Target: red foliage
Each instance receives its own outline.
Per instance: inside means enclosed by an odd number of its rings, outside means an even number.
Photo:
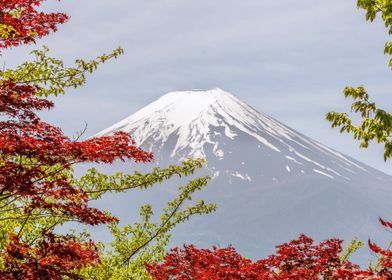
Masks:
[[[306,279],[310,280],[327,279],[389,279],[386,275],[371,270],[363,271],[357,266],[348,261],[341,261],[339,255],[342,251],[342,241],[337,239],[331,239],[324,241],[319,244],[314,244],[313,240],[307,236],[301,235],[299,239],[277,246],[277,252],[265,259],[254,261],[244,258],[231,247],[221,249],[213,248],[213,250],[203,249],[197,249],[192,245],[184,246],[183,250],[175,249],[166,255],[163,263],[150,265],[146,263],[146,267],[153,279],[160,280],[176,279],[179,280],[202,279],[226,279],[281,280],[290,279],[297,280]]]
[[[8,81],[2,81],[0,93],[0,113],[7,118],[0,122],[0,155],[2,163],[0,167],[0,196],[21,197],[31,201],[25,207],[26,213],[38,208],[51,212],[59,212],[82,222],[92,225],[114,221],[114,217],[110,217],[95,209],[88,207],[88,198],[81,188],[75,188],[61,172],[74,164],[87,162],[106,163],[111,163],[116,160],[132,159],[136,161],[146,162],[152,160],[152,155],[137,148],[128,134],[119,132],[112,136],[94,138],[84,141],[72,141],[64,135],[60,129],[41,121],[35,111],[53,108],[53,103],[35,96],[36,88],[31,86],[20,86]],[[53,168],[49,172],[48,168]],[[23,162],[18,161],[22,158]]]
[[[373,273],[366,271],[361,271],[359,266],[355,265],[348,261],[341,261],[339,255],[342,251],[342,240],[336,239],[328,239],[315,245],[313,240],[305,235],[301,235],[299,239],[277,246],[277,250],[276,254],[270,256],[264,260],[259,260],[258,263],[262,263],[271,271],[275,272],[273,279],[361,279],[368,279]]]
[[[391,229],[392,229],[392,223],[385,220],[381,218],[379,218],[380,223],[385,227]]]
[[[375,244],[369,239],[368,242],[369,247],[371,251],[378,255],[380,268],[378,272],[378,274],[382,276],[386,279],[392,279],[392,252],[389,248],[385,250],[380,248],[380,247]],[[392,228],[392,223],[391,223],[380,218],[379,220],[380,222],[385,228],[390,229]]]
[[[72,236],[63,236],[59,237],[47,232],[43,239],[34,247],[19,240],[16,236],[12,236],[4,254],[5,264],[5,268],[1,273],[1,279],[24,279],[28,280],[43,279],[61,280],[65,275],[71,279],[80,279],[74,271],[86,265],[99,265],[99,257],[96,246],[91,242],[83,244],[73,239]]]
[[[65,22],[68,18],[68,16],[62,13],[46,13],[37,11],[37,7],[46,0],[0,0],[0,24],[6,25],[12,27],[12,29],[6,37],[1,36],[0,48],[6,48],[12,46],[34,42],[36,37],[41,37],[46,35],[51,31],[57,31],[57,25]]]
[[[81,188],[74,186],[63,171],[70,169],[73,164],[90,162],[99,163],[111,163],[117,160],[133,160],[137,162],[147,162],[152,160],[152,155],[138,148],[128,134],[120,132],[112,136],[97,137],[84,141],[72,140],[65,136],[59,128],[42,121],[36,113],[41,110],[52,109],[54,105],[51,101],[38,97],[39,86],[26,83],[22,85],[8,80],[0,80],[0,201],[6,206],[18,199],[18,206],[23,206],[24,215],[20,217],[6,217],[17,219],[31,219],[52,216],[61,217],[66,220],[78,221],[85,224],[94,225],[115,221],[117,219],[95,208],[91,208],[88,203],[88,196]],[[61,236],[53,234],[50,229],[46,229],[43,234],[31,243],[22,240],[19,233],[9,237],[8,247],[2,252],[6,266],[0,269],[1,279],[62,279],[66,277],[77,279],[72,270],[100,263],[96,247],[92,242],[82,243],[72,236]],[[60,13],[49,14],[40,12],[35,9],[45,0],[0,0],[0,34],[0,49],[27,43],[34,42],[34,38],[45,36],[51,31],[56,31],[57,25],[63,23],[68,19],[67,15]],[[4,32],[4,26],[12,27],[10,33]]]
[[[176,279],[180,280],[191,279],[198,279],[202,280],[213,279],[269,279],[269,273],[262,264],[255,263],[250,260],[243,257],[232,247],[218,249],[214,247],[213,250],[205,249],[198,249],[191,245],[185,245],[184,249],[180,250],[176,248],[171,250],[165,257],[164,263],[160,264],[150,265],[146,264],[146,267],[153,279]]]

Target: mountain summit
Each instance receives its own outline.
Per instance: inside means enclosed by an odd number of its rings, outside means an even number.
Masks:
[[[278,136],[279,132],[267,128],[272,124],[271,119],[261,114],[243,102],[233,95],[218,88],[214,89],[205,91],[201,90],[182,91],[172,92],[167,94],[127,118],[104,131],[100,134],[105,134],[117,130],[123,130],[131,133],[137,142],[142,145],[150,140],[154,140],[150,145],[154,145],[158,142],[165,142],[170,136],[174,134],[178,136],[177,142],[171,154],[173,156],[188,147],[193,147],[186,156],[205,156],[205,152],[203,148],[206,143],[211,143],[211,137],[212,133],[211,126],[224,128],[224,135],[232,139],[237,135],[231,131],[232,126],[247,134],[252,136],[268,147],[276,151],[280,151],[263,138],[259,136],[258,132],[262,130],[269,130],[269,132]]]
[[[175,245],[192,242],[202,246],[234,244],[244,254],[251,257],[260,257],[273,252],[273,246],[296,238],[301,232],[319,239],[334,237],[342,238],[348,241],[356,236],[365,240],[370,236],[376,240],[386,241],[389,237],[378,223],[378,216],[390,218],[390,201],[392,201],[392,177],[372,168],[309,138],[268,116],[259,112],[233,95],[218,88],[210,90],[197,90],[172,92],[167,94],[99,134],[104,135],[120,130],[129,132],[140,146],[153,152],[160,166],[177,162],[187,157],[206,157],[207,163],[205,171],[213,177],[211,183],[201,195],[205,200],[216,202],[219,206],[219,210],[210,216],[197,219],[179,227],[174,234]],[[156,194],[155,198],[158,202],[162,196]]]

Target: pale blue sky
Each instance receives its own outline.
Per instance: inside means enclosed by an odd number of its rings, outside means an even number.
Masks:
[[[39,42],[38,46],[43,44],[52,49],[54,54],[69,62],[78,57],[91,58],[121,45],[127,51],[119,60],[106,64],[89,79],[87,86],[57,99],[57,110],[45,115],[50,120],[62,126],[66,134],[71,135],[88,123],[89,127],[87,134],[91,135],[109,126],[171,90],[220,87],[236,95],[257,109],[272,116],[295,129],[317,140],[368,164],[392,174],[392,164],[382,162],[382,147],[374,147],[366,151],[359,150],[349,137],[340,136],[337,130],[332,130],[324,119],[325,113],[330,110],[347,110],[349,103],[340,95],[344,86],[364,84],[381,107],[392,111],[392,81],[387,64],[388,58],[383,55],[383,45],[388,38],[386,30],[380,22],[371,24],[365,22],[363,11],[356,10],[356,0],[272,0],[200,0],[196,1],[178,0],[119,0],[110,2],[101,0],[67,0],[59,3],[48,0],[47,8],[65,11],[72,19],[55,34]],[[27,51],[37,46],[32,46],[6,51],[0,59],[8,66],[13,66],[25,59]]]

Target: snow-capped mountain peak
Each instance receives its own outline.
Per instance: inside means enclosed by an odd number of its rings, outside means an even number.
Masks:
[[[236,138],[251,139],[257,143],[257,148],[267,155],[274,154],[288,163],[298,166],[305,165],[312,166],[312,172],[332,178],[337,176],[346,179],[350,178],[342,173],[354,174],[358,168],[364,171],[365,167],[349,159],[343,155],[295,131],[276,120],[255,110],[235,96],[219,88],[208,90],[195,90],[170,92],[128,117],[98,134],[105,135],[120,130],[128,132],[133,136],[137,144],[156,153],[163,148],[170,149],[169,154],[171,158],[200,157],[207,157],[207,153],[211,153],[220,161],[236,147],[229,147]],[[335,161],[343,168],[344,172],[337,171],[333,166]],[[291,173],[291,167],[286,168]],[[306,171],[299,169],[302,173]],[[289,166],[285,162],[284,166]]]
[[[267,117],[262,115],[233,95],[219,88],[208,90],[201,90],[179,91],[171,92],[167,94],[111,127],[98,134],[101,135],[109,134],[114,131],[120,130],[132,133],[137,143],[141,145],[146,144],[147,140],[152,138],[155,143],[166,141],[170,135],[174,134],[178,135],[178,140],[171,154],[173,156],[179,151],[187,146],[191,146],[192,150],[190,156],[204,156],[203,147],[205,143],[212,143],[210,138],[210,126],[224,127],[224,132],[226,136],[232,139],[237,135],[231,131],[230,126],[234,126],[243,131],[252,135],[267,146],[279,153],[279,149],[275,147],[256,134],[254,130],[259,127],[262,126],[268,129]],[[265,119],[266,124],[261,124],[259,119]]]
[[[203,145],[210,141],[210,126],[220,127],[224,127],[224,132],[226,136],[233,139],[236,135],[230,127],[235,127],[244,132],[251,135],[270,149],[280,152],[280,150],[260,136],[256,131],[261,129],[272,135],[279,136],[289,137],[290,131],[288,131],[268,117],[258,112],[233,95],[219,88],[208,90],[201,90],[179,91],[171,92],[167,94],[111,127],[98,134],[101,135],[109,134],[114,131],[120,130],[132,133],[133,136],[138,144],[143,145],[148,138],[152,137],[156,142],[165,141],[173,133],[178,134],[178,140],[172,153],[173,157],[180,150],[186,146],[192,146],[191,156],[204,156]]]

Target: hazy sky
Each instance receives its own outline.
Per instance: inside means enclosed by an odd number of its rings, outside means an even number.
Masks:
[[[295,129],[317,140],[366,163],[392,174],[392,165],[382,161],[382,147],[375,147],[365,151],[358,149],[349,136],[343,137],[324,120],[325,113],[330,110],[348,110],[349,103],[342,97],[343,86],[364,84],[369,90],[373,99],[383,108],[392,111],[392,79],[383,47],[388,38],[386,30],[380,22],[371,24],[364,21],[364,12],[356,9],[356,0],[272,0],[154,0],[119,0],[113,1],[93,0],[65,0],[60,3],[48,0],[47,9],[64,11],[71,16],[71,20],[60,28],[59,32],[41,41],[35,46],[18,48],[4,53],[1,62],[11,67],[26,59],[28,51],[44,44],[51,48],[54,54],[70,63],[76,58],[91,58],[122,45],[126,52],[119,60],[108,63],[90,78],[86,86],[63,97],[57,98],[57,109],[44,117],[59,125],[70,136],[83,127],[86,121],[89,126],[87,134],[91,135],[111,125],[164,94],[173,90],[220,87],[234,94],[257,109],[272,116]]]

